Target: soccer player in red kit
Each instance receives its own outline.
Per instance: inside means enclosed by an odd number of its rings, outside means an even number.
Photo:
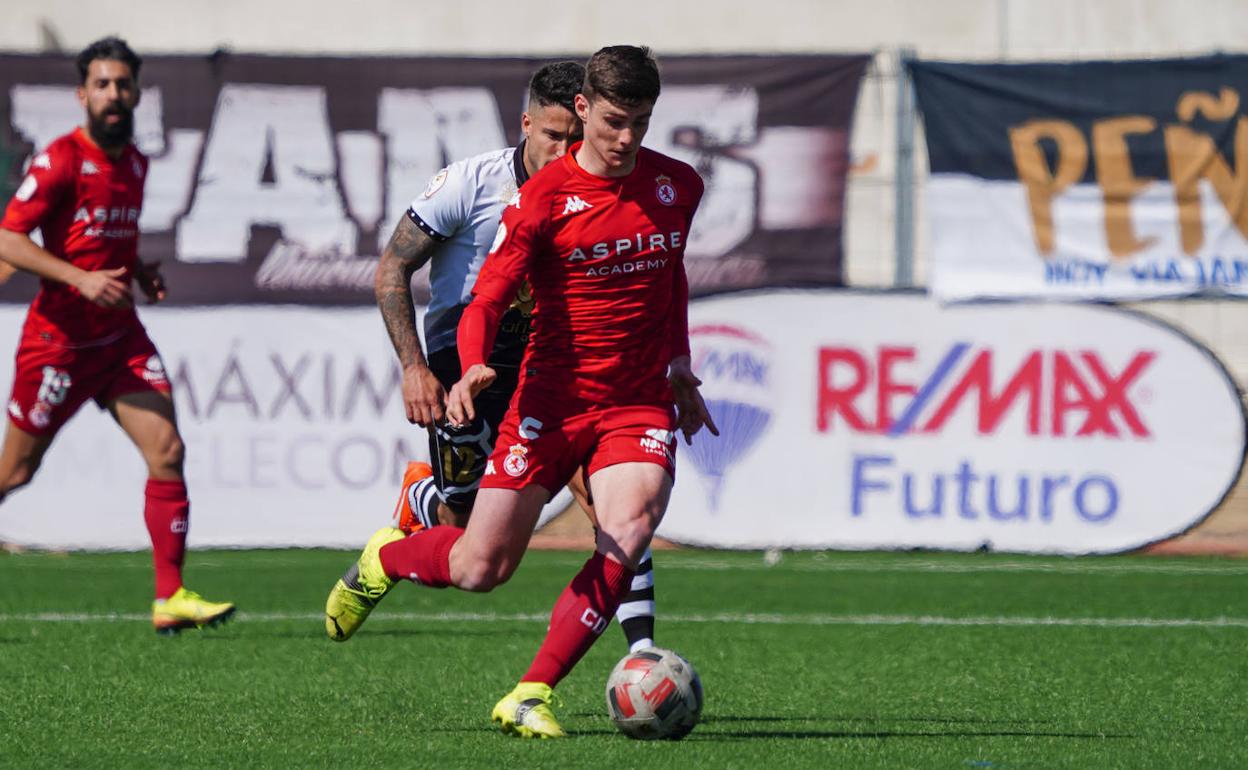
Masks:
[[[86,112],[85,125],[57,139],[35,157],[0,222],[0,260],[41,277],[41,285],[22,330],[0,461],[0,501],[31,480],[59,428],[90,398],[107,410],[140,450],[148,468],[144,517],[152,541],[156,583],[152,615],[156,631],[166,633],[220,623],[234,614],[233,604],[208,602],[181,585],[189,507],[183,475],[183,444],[176,423],[170,383],[159,355],[135,313],[130,285],[135,281],[152,302],[165,298],[164,282],[155,265],[143,265],[137,260],[138,226],[148,161],[131,142],[141,60],[122,40],[110,36],[91,44],[77,56],[80,84],[76,93]],[[42,232],[42,248],[28,236],[36,227]]]
[[[553,687],[568,674],[610,622],[665,511],[673,481],[676,430],[688,440],[704,425],[717,434],[690,367],[687,314],[689,294],[682,257],[704,185],[690,165],[640,147],[661,85],[657,65],[646,47],[616,46],[600,49],[588,62],[585,83],[574,105],[584,125],[584,141],[534,175],[504,211],[497,238],[457,330],[463,375],[448,395],[448,418],[458,424],[474,418],[473,398],[497,376],[486,363],[501,316],[527,276],[534,300],[533,329],[516,392],[502,426],[466,528],[433,527],[406,538],[396,529],[375,533],[358,561],[359,583],[368,596],[351,620],[357,626],[399,578],[430,586],[487,592],[509,579],[520,562],[543,504],[583,465],[597,509],[597,549],[555,603],[545,639],[522,681],[493,708],[492,717],[506,732],[526,737],[556,738],[564,734],[549,707]]]

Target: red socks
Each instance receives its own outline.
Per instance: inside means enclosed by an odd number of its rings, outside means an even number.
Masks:
[[[559,597],[553,608],[550,625],[542,645],[522,681],[545,683],[553,688],[576,665],[610,623],[622,599],[631,589],[633,570],[596,552],[586,563]],[[422,530],[411,536],[385,545],[378,551],[382,567],[390,579],[408,579],[428,587],[443,588],[451,585],[449,555],[452,547],[465,530],[449,526],[437,526]]]
[[[561,595],[554,606],[547,635],[530,668],[520,681],[544,683],[553,688],[579,661],[609,624],[623,598],[630,590],[633,571],[621,564],[595,552]]]
[[[166,599],[173,595],[182,585],[181,569],[183,564],[188,526],[189,505],[185,483],[177,481],[149,479],[146,484],[144,518],[152,544],[155,573],[155,599]]]
[[[452,546],[463,535],[464,529],[441,525],[421,530],[406,538],[384,545],[379,552],[381,564],[387,576],[392,579],[408,579],[431,588],[444,588],[450,585],[450,573],[449,556]]]

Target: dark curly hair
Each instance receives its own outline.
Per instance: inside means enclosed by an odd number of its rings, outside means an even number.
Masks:
[[[82,50],[77,56],[76,63],[80,78],[80,82],[85,84],[90,64],[95,60],[113,60],[122,62],[128,65],[135,80],[138,78],[142,60],[128,45],[125,41],[115,36],[110,36],[95,41]]]

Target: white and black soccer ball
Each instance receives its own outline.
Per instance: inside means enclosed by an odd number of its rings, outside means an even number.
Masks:
[[[671,650],[653,647],[630,653],[618,662],[607,679],[606,694],[608,712],[617,727],[629,737],[646,740],[660,739],[679,740],[688,734],[698,722],[703,704],[703,689],[697,672],[689,662]]]

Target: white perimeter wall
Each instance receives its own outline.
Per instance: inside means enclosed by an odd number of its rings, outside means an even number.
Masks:
[[[877,49],[909,45],[928,57],[987,58],[1122,57],[1242,49],[1248,36],[1248,6],[1240,0],[1202,0],[1193,4],[1162,0],[880,0],[868,3],[843,0],[735,0],[550,3],[482,0],[476,2],[277,0],[130,0],[124,4],[75,0],[7,0],[0,29],[0,49],[36,51],[58,43],[71,51],[103,34],[118,32],[139,49],[154,52],[205,52],[220,46],[247,52],[316,53],[477,54],[575,52],[621,42],[645,42],[661,52],[824,51]]]
[[[897,50],[909,46],[921,57],[969,60],[1150,57],[1248,50],[1248,0],[890,0],[857,1],[841,0],[733,0],[552,3],[482,0],[476,2],[283,0],[130,0],[122,4],[93,0],[6,0],[0,12],[0,51],[75,51],[102,34],[122,34],[142,53],[205,53],[221,47],[238,52],[431,55],[584,54],[603,45],[626,42],[650,44],[659,53],[820,52],[877,51],[876,65],[863,83],[854,136],[855,169],[850,178],[846,243],[848,278],[854,285],[891,285],[894,273],[893,225]],[[1248,383],[1248,303],[1241,301],[1148,303],[1142,307],[1173,320],[1219,352],[1243,384]],[[915,277],[921,284],[925,276],[926,234],[922,225],[922,184],[927,164],[920,133],[916,153],[918,222]]]

